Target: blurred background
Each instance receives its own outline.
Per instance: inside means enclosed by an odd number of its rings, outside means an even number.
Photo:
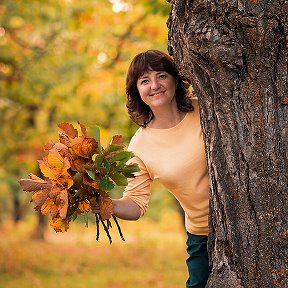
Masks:
[[[79,217],[66,233],[56,233],[49,226],[49,217],[42,217],[35,212],[30,202],[31,194],[21,191],[18,182],[20,178],[27,178],[29,173],[39,174],[37,160],[43,157],[43,147],[48,140],[58,141],[57,124],[65,121],[75,123],[79,121],[88,127],[94,125],[100,126],[102,146],[108,143],[113,135],[121,134],[127,144],[137,127],[131,123],[125,108],[125,77],[128,66],[134,55],[144,50],[152,48],[167,51],[167,29],[166,24],[170,7],[166,1],[154,0],[46,0],[1,0],[0,6],[0,212],[0,288],[22,288],[43,287],[47,288],[98,287],[120,288],[139,287],[183,287],[187,276],[185,264],[185,233],[179,208],[169,193],[158,183],[154,184],[148,213],[137,222],[119,221],[126,241],[121,240],[115,226],[111,231],[113,242],[111,246],[102,228],[99,242],[95,240],[95,221],[90,215],[87,228],[84,219]],[[115,189],[113,197],[120,197],[123,191]]]

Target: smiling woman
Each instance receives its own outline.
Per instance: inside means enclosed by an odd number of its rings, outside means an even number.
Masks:
[[[128,148],[135,155],[129,162],[138,164],[140,171],[136,173],[134,179],[129,179],[122,198],[118,199],[112,199],[113,205],[113,214],[117,217],[127,220],[136,220],[147,212],[151,191],[151,184],[156,178],[177,198],[185,213],[185,224],[187,232],[187,251],[189,255],[187,262],[189,277],[187,281],[187,287],[205,287],[210,271],[207,252],[207,246],[209,193],[208,177],[204,147],[197,100],[193,100],[188,94],[188,88],[180,77],[171,57],[158,50],[149,50],[135,56],[130,65],[126,79],[127,108],[131,119],[140,126],[132,138]]]
[[[171,115],[171,120],[176,120],[176,122],[183,119],[178,117],[177,118],[178,113],[177,108],[175,94],[177,83],[174,77],[168,73],[164,71],[147,71],[138,79],[137,84],[137,88],[141,97],[142,101],[150,107],[154,115],[155,120],[158,114],[160,119],[162,112],[165,108],[167,115]],[[162,124],[167,123],[169,126],[168,119],[163,119],[166,121]],[[154,128],[163,128],[159,126],[157,126],[153,125]],[[174,116],[175,113],[177,119],[172,119]],[[152,125],[152,120],[149,124]]]

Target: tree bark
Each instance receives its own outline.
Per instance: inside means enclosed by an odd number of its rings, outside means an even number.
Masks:
[[[169,36],[168,51],[173,57],[182,76],[190,82],[199,101],[210,181],[209,252],[213,270],[206,286],[215,288],[236,287],[255,288],[288,287],[288,147],[288,52],[286,40],[288,29],[288,1],[233,0],[229,1],[195,0],[171,0],[171,12],[168,20]]]

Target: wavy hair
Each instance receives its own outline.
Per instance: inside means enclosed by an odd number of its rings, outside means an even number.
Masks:
[[[138,125],[144,127],[154,118],[153,112],[147,104],[143,102],[137,88],[137,81],[143,74],[149,71],[165,71],[174,77],[177,82],[177,87],[175,93],[177,106],[178,110],[184,112],[193,111],[193,107],[191,97],[189,96],[188,89],[189,85],[183,81],[178,72],[172,58],[163,52],[156,50],[149,50],[138,54],[134,57],[128,69],[126,80],[126,91],[127,99],[126,106],[128,110],[128,113],[132,121]]]

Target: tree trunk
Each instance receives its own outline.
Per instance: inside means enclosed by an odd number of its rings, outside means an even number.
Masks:
[[[171,12],[168,20],[169,36],[168,51],[174,58],[181,75],[191,83],[195,93],[198,97],[201,110],[201,120],[204,136],[211,187],[209,225],[210,229],[209,240],[209,254],[213,267],[207,286],[215,288],[237,287],[254,288],[288,287],[288,147],[288,51],[285,40],[288,30],[288,1],[235,0],[231,1],[195,0],[171,0]]]
[[[37,213],[37,215],[38,221],[36,226],[35,227],[34,231],[32,233],[31,238],[35,240],[45,240],[45,233],[47,226],[47,219],[42,214],[39,210]]]

